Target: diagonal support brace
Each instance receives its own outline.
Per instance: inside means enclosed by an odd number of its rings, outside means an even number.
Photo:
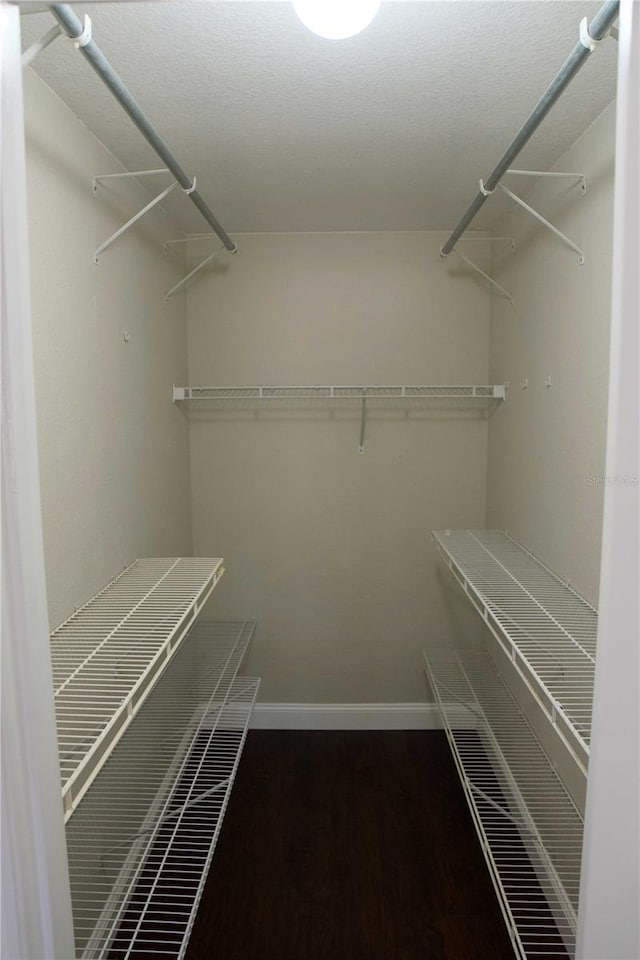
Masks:
[[[522,199],[501,183],[497,186],[509,197],[543,225],[562,241],[566,245],[579,255],[580,264],[584,264],[584,252],[572,241],[556,227],[546,219]]]
[[[56,24],[39,39],[29,46],[22,55],[21,60],[22,67],[25,68],[31,64],[41,52],[57,39],[61,34],[61,27]]]
[[[480,275],[490,284],[495,288],[506,298],[513,304],[513,299],[510,293],[495,280],[472,261],[454,248],[453,251],[459,258]]]
[[[164,300],[166,301],[180,289],[197,273],[221,253],[224,251],[225,247],[222,245],[199,263],[183,278],[170,289],[165,295]],[[176,241],[168,241],[172,243]]]
[[[146,214],[150,210],[168,196],[178,184],[175,181],[154,198],[143,208],[131,218],[120,228],[99,246],[94,252],[93,259],[96,264],[100,255],[132,226]]]

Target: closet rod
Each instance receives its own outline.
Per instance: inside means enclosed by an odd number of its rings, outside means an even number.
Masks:
[[[594,17],[587,30],[585,19],[580,29],[580,38],[570,55],[509,146],[493,171],[487,179],[481,182],[481,189],[442,248],[441,255],[446,256],[452,252],[455,245],[471,223],[487,199],[571,81],[594,49],[596,44],[605,37],[618,15],[619,0],[607,0]]]
[[[215,232],[230,253],[235,253],[237,248],[195,186],[196,181],[187,175],[153,126],[144,114],[136,101],[95,42],[85,32],[85,25],[68,4],[52,4],[49,9],[67,35],[73,40],[81,40],[77,47],[120,104],[199,211]]]

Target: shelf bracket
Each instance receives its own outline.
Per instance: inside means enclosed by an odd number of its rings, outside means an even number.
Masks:
[[[57,23],[39,39],[29,46],[22,55],[21,60],[22,68],[26,68],[35,60],[37,56],[60,36],[62,31],[60,27]]]
[[[363,391],[361,403],[361,413],[360,434],[358,451],[360,454],[364,454],[364,446],[366,426],[367,407],[366,405],[367,399],[365,390]]]
[[[163,168],[139,171],[126,171],[94,176],[92,183],[93,194],[97,194],[99,184],[106,180],[137,178],[167,174],[171,172],[168,169],[163,167]]]
[[[510,293],[495,280],[485,272],[476,264],[457,250],[454,248],[452,252],[456,254],[459,258],[480,275],[491,285],[495,288],[507,299],[513,304],[513,299]]]
[[[217,239],[216,234],[203,234],[201,235],[190,235],[179,238],[166,240],[163,244],[163,249],[166,255],[169,245],[182,244],[197,241],[213,239]]]
[[[154,198],[132,217],[120,228],[106,240],[94,251],[93,258],[95,263],[97,263],[100,255],[131,227],[155,206],[168,196],[179,184],[175,181]],[[108,175],[98,178],[94,178],[94,184],[100,180],[106,179],[107,176],[112,177],[139,176],[142,174],[120,174]],[[159,171],[153,171],[154,174]]]
[[[224,244],[221,246],[201,261],[184,277],[165,293],[164,300],[166,301],[180,289],[198,272],[225,250]],[[177,242],[175,241],[167,241],[170,242]]]
[[[549,230],[578,255],[580,264],[584,264],[584,252],[572,241],[556,227],[522,199],[500,183],[498,186],[507,196],[520,206]]]
[[[550,171],[541,171],[512,169],[508,169],[505,174],[516,176],[547,178],[559,178],[570,179],[579,182],[582,192],[586,192],[586,178],[584,174],[578,173]]]

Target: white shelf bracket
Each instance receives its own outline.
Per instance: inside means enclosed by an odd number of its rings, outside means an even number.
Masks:
[[[164,297],[165,302],[185,285],[190,279],[226,249],[223,244],[219,248],[205,258],[199,263],[184,277],[168,290]],[[178,241],[167,241],[167,243],[174,242],[180,242]]]
[[[123,179],[138,178],[149,176],[153,176],[171,173],[167,168],[156,169],[131,172],[127,171],[94,176],[92,183],[93,194],[97,194],[98,186],[105,180]]]
[[[507,169],[506,174],[514,176],[545,178],[568,179],[579,182],[582,192],[586,192],[586,178],[584,174],[570,172],[548,171],[523,170],[517,169]]]
[[[22,67],[25,68],[31,64],[41,52],[57,39],[61,34],[61,30],[60,26],[56,24],[39,39],[29,46],[22,55],[21,60]]]
[[[92,23],[90,17],[85,14],[83,20],[83,27],[81,35],[71,38],[64,34],[59,24],[55,25],[40,38],[27,48],[22,55],[21,62],[23,68],[27,67],[35,60],[37,56],[61,35],[71,42],[77,50],[87,45],[92,40]]]
[[[491,285],[495,288],[507,299],[513,304],[513,299],[510,293],[476,264],[457,250],[454,248],[453,252],[465,263],[480,275]]]
[[[173,245],[183,244],[195,241],[214,239],[218,239],[216,234],[207,234],[205,235],[190,235],[179,238],[165,240],[163,243],[163,251],[165,255],[169,253],[169,247]]]
[[[367,400],[365,391],[363,391],[361,405],[361,417],[360,432],[358,452],[364,455],[364,446],[366,426],[366,416],[367,412],[366,401]]]
[[[97,263],[100,255],[131,227],[155,206],[168,196],[178,184],[175,181],[153,199],[132,217],[120,228],[106,240],[94,251],[93,258],[95,263]],[[115,176],[127,176],[126,175],[112,175]]]
[[[584,252],[572,241],[556,227],[522,199],[511,191],[501,183],[499,185],[502,191],[556,236],[579,256],[580,265],[584,263]]]
[[[480,236],[466,235],[464,238],[465,242],[473,240],[493,243],[502,242],[508,242],[513,253],[516,248],[516,241],[514,237],[508,236]],[[445,260],[448,255],[440,251],[440,257]],[[490,192],[485,195],[489,196]],[[453,250],[450,252],[458,252]]]

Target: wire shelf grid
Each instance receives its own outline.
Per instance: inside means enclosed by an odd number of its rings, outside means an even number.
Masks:
[[[422,399],[473,400],[485,400],[504,399],[505,389],[503,385],[406,385],[284,386],[181,387],[174,387],[174,401],[202,401],[223,402],[285,400],[320,400],[327,401],[352,400],[361,401],[364,396],[368,400],[418,400]]]
[[[487,653],[432,651],[425,653],[426,666],[465,793],[517,956],[524,960],[539,957],[574,958],[583,832],[583,820],[511,693]]]
[[[432,533],[448,566],[512,662],[584,773],[587,769],[590,740],[597,630],[597,611],[565,583],[504,532],[491,530],[445,530]]]
[[[53,632],[50,645],[52,661],[58,742],[65,818],[69,817],[148,694],[168,661],[177,649],[223,573],[223,559],[156,558],[137,560],[91,600]]]
[[[254,632],[254,623],[200,623],[194,626],[68,822],[67,836],[77,957],[87,960],[125,960],[130,957],[183,957],[222,822],[242,750],[259,680],[236,676]]]

